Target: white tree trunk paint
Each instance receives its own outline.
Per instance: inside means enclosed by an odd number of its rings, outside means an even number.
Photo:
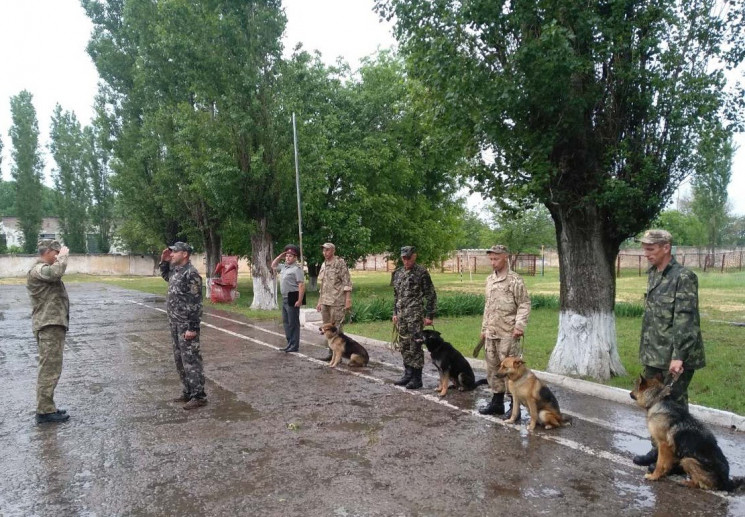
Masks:
[[[559,332],[556,345],[551,355],[548,366],[548,371],[553,373],[595,378],[601,380],[607,380],[614,376],[626,374],[616,347],[616,339],[615,318],[613,313],[605,312],[596,312],[588,316],[582,315],[572,311],[561,311],[559,318]]]

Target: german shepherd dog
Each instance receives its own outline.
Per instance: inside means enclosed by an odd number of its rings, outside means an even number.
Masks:
[[[451,343],[447,342],[442,338],[440,333],[434,330],[424,330],[413,337],[414,342],[424,344],[430,353],[433,362],[439,373],[439,384],[436,390],[441,398],[445,396],[449,387],[450,378],[460,391],[469,391],[474,389],[478,386],[487,383],[486,379],[475,380],[475,376],[471,365],[459,351],[455,349]]]
[[[670,399],[671,387],[663,383],[661,375],[651,379],[646,379],[642,376],[635,381],[634,390],[629,394],[647,413],[647,424],[652,440],[658,448],[658,459],[653,472],[645,474],[645,478],[654,481],[668,475],[675,466],[679,465],[690,478],[681,484],[693,488],[733,491],[744,485],[745,478],[729,478],[729,465],[712,432],[690,414],[687,407]]]
[[[360,344],[341,332],[339,332],[337,327],[330,323],[322,325],[319,329],[320,333],[326,337],[329,347],[332,351],[332,358],[329,364],[330,367],[335,367],[341,361],[342,357],[348,359],[348,365],[352,367],[363,367],[368,365],[369,357],[367,350]]]
[[[508,389],[513,399],[511,415],[508,423],[515,423],[519,417],[521,404],[528,408],[530,417],[529,431],[534,429],[539,423],[547,429],[571,424],[572,420],[570,416],[561,414],[557,399],[548,387],[544,386],[532,371],[525,366],[525,362],[519,357],[507,357],[501,362],[497,373],[498,377],[508,377]]]

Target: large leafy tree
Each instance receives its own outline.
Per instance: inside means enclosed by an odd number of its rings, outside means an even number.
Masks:
[[[72,253],[87,253],[88,212],[90,203],[89,178],[86,162],[88,141],[84,136],[82,128],[73,112],[63,111],[58,103],[53,113],[50,130],[50,140],[49,148],[56,165],[52,171],[56,192],[56,202],[58,209],[62,238]]]
[[[548,367],[552,371],[604,379],[624,372],[617,350],[613,310],[615,301],[614,261],[621,242],[643,230],[665,205],[677,186],[693,170],[692,156],[702,136],[713,129],[723,107],[725,87],[723,67],[735,64],[742,56],[723,53],[729,37],[737,37],[724,22],[730,11],[713,1],[614,0],[586,2],[571,0],[469,0],[376,0],[378,11],[395,22],[401,49],[410,58],[410,71],[435,92],[454,129],[476,140],[491,158],[476,177],[482,191],[493,199],[539,201],[549,209],[556,228],[560,265],[560,315],[558,339]]]
[[[103,253],[108,253],[111,249],[114,224],[114,207],[115,197],[110,183],[111,169],[111,160],[113,153],[113,137],[115,125],[112,114],[107,110],[105,96],[98,94],[95,105],[96,115],[91,125],[84,128],[84,137],[86,141],[86,148],[85,164],[89,178],[90,185],[91,201],[89,212],[91,226],[96,233],[96,252]]]
[[[42,205],[39,201],[42,197],[42,186],[43,164],[40,151],[38,123],[31,93],[25,90],[10,98],[12,123],[9,133],[13,147],[12,156],[14,162],[11,168],[11,174],[15,181],[16,193],[16,212],[23,237],[23,249],[25,253],[35,253],[42,222]]]
[[[208,275],[220,258],[223,226],[249,229],[254,279],[254,308],[276,308],[273,277],[267,266],[271,259],[271,222],[278,205],[278,179],[283,173],[281,145],[276,131],[275,68],[281,54],[280,40],[285,21],[279,1],[206,0],[197,2],[170,0],[160,2],[84,0],[83,4],[96,27],[88,49],[111,92],[118,124],[113,183],[119,191],[121,204],[130,209],[131,219],[123,223],[123,233],[134,237],[134,228],[148,228],[151,234],[161,227],[168,241],[176,236],[201,241],[207,254]],[[245,255],[248,250],[233,250]]]

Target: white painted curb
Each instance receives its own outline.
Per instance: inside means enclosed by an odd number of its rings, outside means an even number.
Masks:
[[[537,370],[533,370],[539,378],[553,384],[578,392],[606,400],[629,405],[636,405],[629,395],[629,390],[608,386],[584,380]],[[709,424],[728,428],[745,433],[745,416],[726,411],[690,404],[689,408],[692,415],[702,421]],[[388,342],[372,339],[362,336],[348,334],[354,339],[367,346],[388,347]],[[466,358],[475,367],[485,371],[486,367],[485,360]],[[317,322],[308,322],[308,326],[317,325]]]

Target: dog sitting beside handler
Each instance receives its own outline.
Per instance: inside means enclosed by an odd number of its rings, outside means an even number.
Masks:
[[[688,408],[688,388],[695,371],[705,366],[704,346],[700,328],[700,318],[698,306],[698,279],[694,273],[680,265],[672,255],[672,236],[667,230],[647,230],[641,239],[643,252],[649,263],[645,308],[642,325],[639,355],[643,367],[642,376],[645,380],[660,376],[672,381],[669,398]],[[633,457],[634,464],[644,466],[654,466],[658,457],[657,445],[653,442],[653,448],[645,454]]]
[[[487,277],[485,291],[485,304],[480,337],[484,342],[488,384],[493,394],[490,403],[478,412],[487,415],[505,415],[504,399],[506,388],[505,379],[497,375],[501,363],[506,357],[521,357],[520,340],[526,328],[531,307],[530,299],[523,278],[509,269],[509,251],[505,245],[496,245],[486,251],[494,272]],[[520,418],[519,405],[517,405],[517,419]],[[513,399],[512,405],[517,404]]]

